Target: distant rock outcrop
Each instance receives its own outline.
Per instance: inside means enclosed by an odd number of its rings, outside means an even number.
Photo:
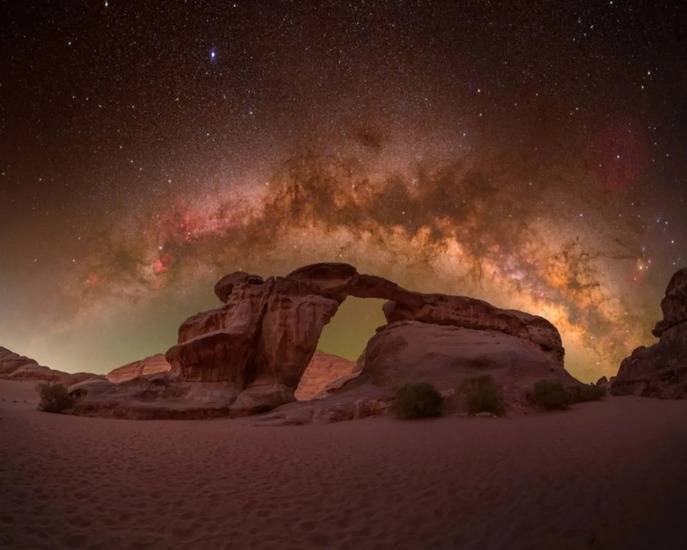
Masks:
[[[476,366],[482,356],[495,373],[499,369],[514,376],[522,369],[534,374],[574,381],[563,369],[564,352],[558,331],[550,322],[540,317],[517,311],[499,309],[483,301],[467,297],[411,292],[384,278],[362,274],[349,264],[325,263],[303,267],[284,277],[266,278],[241,272],[224,276],[215,286],[215,293],[224,304],[221,308],[193,315],[180,326],[177,343],[164,354],[171,367],[170,373],[157,375],[150,380],[131,380],[114,389],[99,385],[95,392],[112,405],[99,413],[117,408],[118,394],[130,404],[119,408],[119,415],[162,417],[170,407],[151,404],[151,400],[173,397],[196,416],[203,414],[193,408],[194,384],[212,398],[212,416],[224,412],[233,417],[264,412],[295,400],[294,393],[313,358],[322,331],[347,296],[387,299],[383,308],[387,323],[370,342],[357,367],[339,365],[343,377],[331,384],[332,379],[312,371],[328,387],[303,389],[304,395],[346,394],[348,401],[322,400],[315,405],[322,411],[333,403],[338,412],[320,414],[328,418],[379,412],[397,385],[409,379],[431,382],[445,378],[453,383],[470,373],[482,373]],[[98,408],[88,387],[82,386],[79,393],[93,412]],[[357,371],[362,371],[360,380],[353,380]]]
[[[163,354],[158,354],[124,365],[113,370],[106,375],[108,381],[114,383],[122,383],[139,377],[168,372],[170,371],[171,367]]]
[[[653,330],[653,334],[659,338],[659,342],[649,347],[642,346],[634,350],[630,357],[623,360],[618,373],[612,383],[612,390],[621,393],[635,393],[643,396],[665,398],[687,398],[687,267],[675,272],[668,285],[661,306],[664,318],[658,322]]]
[[[90,373],[68,373],[39,365],[35,360],[17,354],[3,347],[0,347],[0,378],[15,380],[31,380],[61,383],[67,386],[89,379],[103,378],[101,376]]]
[[[317,398],[326,395],[327,389],[333,383],[345,377],[348,377],[355,372],[360,372],[356,368],[356,362],[348,360],[338,356],[317,350],[314,354],[300,381],[295,393],[296,400],[305,401]]]
[[[17,354],[3,347],[0,347],[0,376],[7,377],[20,367],[29,365],[33,365],[37,366],[39,364],[34,360]]]

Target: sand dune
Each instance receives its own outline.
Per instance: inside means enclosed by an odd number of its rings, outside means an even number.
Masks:
[[[567,412],[508,419],[446,417],[436,420],[404,423],[385,417],[336,424],[273,428],[249,426],[247,420],[177,421],[131,421],[53,415],[36,411],[33,384],[0,380],[0,548],[315,548],[681,548],[685,539],[683,519],[687,503],[687,401],[664,401],[625,396],[578,406]]]

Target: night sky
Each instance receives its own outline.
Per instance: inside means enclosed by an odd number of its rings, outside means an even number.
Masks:
[[[587,382],[616,372],[621,359],[637,346],[653,342],[649,331],[660,317],[659,300],[672,273],[687,264],[687,168],[684,142],[687,132],[687,7],[684,2],[608,1],[220,1],[3,1],[0,21],[0,345],[61,370],[103,372],[173,346],[178,325],[190,314],[220,305],[211,289],[220,276],[240,269],[267,276],[319,261],[344,261],[415,290],[468,295],[549,318],[562,333],[568,371]],[[382,318],[377,304],[346,303],[322,347],[354,358]]]

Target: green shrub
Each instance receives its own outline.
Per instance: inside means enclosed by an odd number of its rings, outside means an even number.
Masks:
[[[431,384],[423,383],[416,383],[414,384],[406,384],[397,390],[393,407],[396,417],[402,419],[413,419],[429,417],[436,417],[441,415],[443,401],[442,397],[439,393]]]
[[[40,398],[38,409],[45,412],[60,413],[72,407],[74,403],[74,399],[70,396],[66,387],[58,383],[56,384],[48,383],[39,384],[37,388]]]
[[[634,394],[634,387],[631,383],[630,385],[614,386],[610,390],[611,395],[616,396],[626,396]]]
[[[532,396],[533,400],[539,405],[548,410],[552,410],[567,409],[572,399],[570,394],[559,380],[540,380],[534,384]]]
[[[592,384],[582,384],[572,388],[571,392],[573,403],[581,403],[591,401],[601,400],[606,394],[605,387]]]
[[[482,412],[489,412],[501,416],[505,414],[505,408],[498,389],[490,375],[483,375],[478,377],[464,380],[459,389],[465,394],[466,400],[468,406],[469,414],[476,414]]]

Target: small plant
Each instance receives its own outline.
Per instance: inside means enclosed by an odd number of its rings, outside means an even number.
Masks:
[[[534,384],[532,396],[533,400],[539,405],[548,410],[559,410],[568,408],[572,399],[570,394],[559,380],[540,380]]]
[[[626,396],[634,394],[634,385],[623,385],[621,386],[613,386],[610,391],[611,395],[616,396]]]
[[[70,396],[66,387],[62,384],[54,384],[48,383],[39,384],[37,388],[40,398],[38,409],[45,412],[58,413],[62,413],[63,411],[72,407],[74,403],[74,399]]]
[[[582,403],[584,402],[601,400],[606,395],[606,391],[604,387],[591,384],[580,384],[580,385],[573,387],[571,391],[573,403]]]
[[[423,383],[416,383],[414,384],[407,384],[398,389],[396,393],[393,407],[396,417],[402,419],[412,419],[441,416],[443,399],[439,393],[431,384]]]
[[[473,415],[482,412],[489,412],[502,417],[505,413],[505,408],[498,389],[490,375],[484,375],[477,377],[464,380],[459,389],[465,394],[469,414]]]

